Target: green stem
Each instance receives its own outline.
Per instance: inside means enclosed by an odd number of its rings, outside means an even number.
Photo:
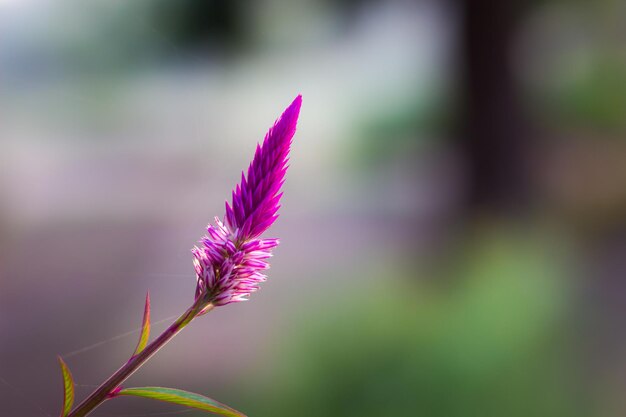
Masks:
[[[205,302],[200,296],[193,305],[160,335],[152,342],[147,345],[142,351],[133,357],[105,381],[88,397],[73,410],[67,417],[81,417],[86,416],[102,403],[113,395],[115,389],[129,377],[151,357],[188,324],[194,318],[202,311],[207,312],[211,310],[214,306]]]

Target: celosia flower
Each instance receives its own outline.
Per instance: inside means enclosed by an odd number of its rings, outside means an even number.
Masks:
[[[271,250],[278,245],[278,239],[264,239],[260,237],[276,220],[281,196],[281,188],[287,168],[288,156],[301,105],[301,96],[298,96],[269,130],[262,144],[257,146],[255,156],[245,176],[243,172],[241,182],[233,191],[231,204],[226,203],[226,213],[223,221],[216,217],[214,225],[209,225],[200,245],[192,249],[197,281],[195,302],[181,316],[153,341],[149,343],[150,323],[150,302],[147,296],[139,342],[131,358],[77,406],[72,410],[74,399],[74,382],[65,362],[59,357],[63,375],[64,397],[61,417],[85,417],[105,401],[120,396],[136,396],[155,399],[223,415],[246,417],[240,412],[207,397],[177,389],[156,387],[123,388],[121,384],[196,317],[205,313],[217,306],[246,300],[267,277],[262,272],[269,268],[267,260],[271,255]]]
[[[202,238],[200,247],[196,246],[192,250],[197,278],[196,298],[203,297],[211,304],[217,306],[247,300],[250,294],[258,289],[258,284],[267,280],[263,272],[270,267],[267,260],[271,256],[271,249],[278,245],[278,239],[263,239],[259,236],[272,225],[278,216],[279,202],[282,195],[281,188],[287,168],[288,156],[301,105],[301,96],[298,96],[269,130],[262,144],[257,146],[254,158],[249,167],[246,175],[242,172],[241,183],[233,190],[231,204],[226,203],[226,212],[224,222],[216,216],[214,225],[208,225],[207,235]]]

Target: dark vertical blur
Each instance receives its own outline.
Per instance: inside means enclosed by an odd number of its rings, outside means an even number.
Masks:
[[[531,143],[529,123],[519,94],[520,87],[513,70],[512,52],[515,45],[516,35],[532,2],[522,1],[459,0],[461,18],[459,36],[460,62],[461,127],[458,133],[459,144],[467,156],[468,161],[467,186],[468,200],[471,210],[486,211],[490,214],[501,212],[520,215],[529,208],[529,160]]]

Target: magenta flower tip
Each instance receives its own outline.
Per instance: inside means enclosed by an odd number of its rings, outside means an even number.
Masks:
[[[231,229],[237,230],[242,239],[257,237],[270,227],[277,217],[276,214],[279,207],[279,202],[282,195],[279,191],[284,181],[291,142],[295,132],[301,105],[301,96],[299,95],[283,113],[266,135],[262,145],[257,145],[254,158],[249,167],[246,175],[242,172],[241,181],[232,192],[232,205],[226,204],[226,222]]]
[[[254,157],[247,170],[247,175],[242,171],[241,181],[232,192],[231,204],[225,202],[225,215],[223,223],[219,218],[215,218],[215,225],[207,226],[207,234],[200,241],[202,247],[194,247],[192,251],[197,278],[196,297],[206,297],[208,301],[217,306],[246,300],[250,294],[258,289],[258,284],[266,280],[266,276],[260,272],[269,268],[269,263],[265,261],[271,256],[271,250],[278,245],[278,239],[260,239],[259,236],[269,228],[277,218],[280,200],[283,194],[280,190],[284,182],[291,143],[295,132],[301,106],[302,98],[299,94],[268,131],[262,143],[257,145]]]

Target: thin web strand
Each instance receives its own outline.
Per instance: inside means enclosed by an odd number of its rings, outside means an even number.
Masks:
[[[60,355],[64,359],[76,356],[100,347],[111,342],[121,339],[140,332],[141,331],[141,327],[136,328],[136,329],[119,334],[110,338],[106,339],[76,350]],[[152,323],[152,326],[158,325],[176,319],[179,315],[174,315]]]
[[[101,385],[91,384],[80,384],[75,382],[74,385],[77,388],[97,388]]]

